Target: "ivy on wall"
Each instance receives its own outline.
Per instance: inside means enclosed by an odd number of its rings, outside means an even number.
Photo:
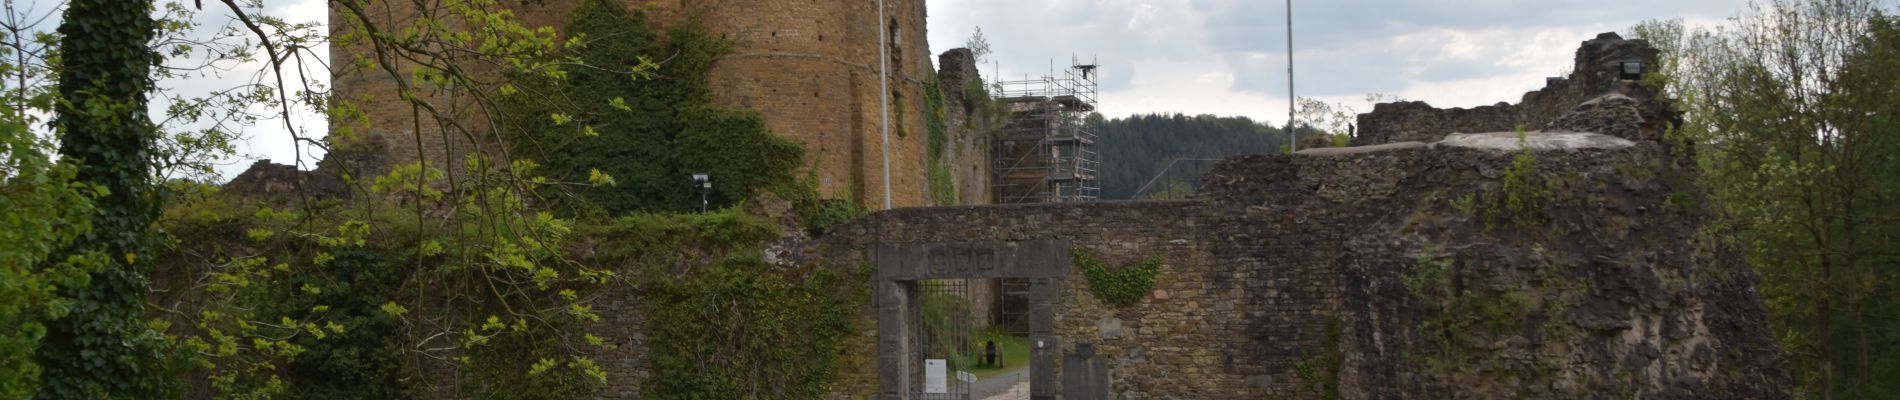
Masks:
[[[840,346],[853,329],[852,318],[867,296],[865,278],[822,267],[776,271],[761,261],[756,251],[731,255],[702,272],[678,281],[656,280],[656,293],[646,299],[651,307],[647,329],[654,374],[644,385],[648,395],[655,398],[824,398],[841,360]]]
[[[925,85],[925,95],[928,131],[927,142],[927,173],[929,196],[940,206],[957,205],[957,199],[955,177],[945,157],[949,147],[948,128],[945,112],[945,100],[938,80],[933,76]]]
[[[512,137],[515,153],[541,161],[540,171],[556,182],[589,182],[585,185],[546,186],[541,193],[548,205],[571,214],[623,215],[638,211],[698,211],[701,197],[690,181],[692,173],[711,173],[714,185],[707,199],[714,208],[744,200],[757,190],[787,191],[795,187],[794,170],[802,163],[802,148],[772,134],[755,113],[715,106],[707,75],[715,61],[729,52],[730,42],[708,34],[698,23],[690,20],[669,28],[663,38],[650,27],[643,15],[612,1],[587,0],[568,16],[566,31],[577,59],[592,68],[574,68],[559,76],[531,75],[514,77],[517,85],[504,88],[512,126],[522,133]]]
[[[1158,256],[1121,268],[1117,271],[1110,271],[1105,264],[1081,249],[1071,249],[1074,265],[1080,269],[1088,282],[1090,290],[1100,300],[1115,307],[1125,307],[1137,303],[1152,290],[1155,279],[1163,260]]]
[[[599,241],[602,261],[627,268],[647,313],[646,334],[652,374],[640,385],[647,397],[667,399],[785,398],[821,398],[828,394],[836,373],[845,362],[843,347],[870,292],[866,270],[817,266],[784,267],[765,263],[756,247],[779,236],[776,222],[732,207],[708,213],[670,214],[635,214],[610,225],[583,228],[581,234]]]

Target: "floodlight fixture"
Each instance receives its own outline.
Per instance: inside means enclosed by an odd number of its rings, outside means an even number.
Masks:
[[[699,190],[702,198],[702,213],[707,211],[708,200],[707,199],[709,194],[712,189],[712,184],[710,180],[710,173],[692,173],[693,184],[695,188]]]
[[[1639,61],[1625,61],[1620,63],[1620,67],[1619,71],[1621,79],[1628,80],[1640,80],[1644,72],[1645,64]]]

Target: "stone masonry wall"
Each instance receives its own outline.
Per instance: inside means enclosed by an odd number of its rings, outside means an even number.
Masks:
[[[1086,278],[1072,270],[1063,282],[1055,329],[1066,351],[1090,341],[1111,368],[1112,392],[1122,398],[1320,398],[1329,382],[1346,398],[1650,397],[1695,398],[1784,398],[1788,389],[1749,269],[1734,248],[1697,236],[1711,217],[1708,211],[1665,202],[1673,196],[1695,196],[1692,188],[1670,187],[1668,174],[1681,173],[1660,143],[1595,139],[1580,147],[1555,145],[1567,139],[1537,132],[1528,140],[1553,146],[1537,152],[1539,181],[1548,182],[1554,199],[1538,210],[1543,222],[1525,226],[1496,221],[1502,176],[1512,163],[1513,151],[1448,144],[1402,146],[1227,160],[1210,173],[1208,186],[1195,200],[899,209],[874,214],[794,253],[792,259],[858,266],[868,245],[1001,241],[1064,240],[1117,268],[1151,256],[1165,259],[1149,295],[1129,308],[1106,307],[1088,292]],[[1423,268],[1420,259],[1445,260],[1450,293],[1465,292],[1491,309],[1444,309],[1411,287]],[[1461,327],[1450,342],[1440,341],[1449,326]],[[1462,197],[1473,199],[1469,210],[1457,205]]]
[[[948,147],[945,162],[952,166],[959,205],[989,204],[992,199],[991,191],[992,139],[994,131],[986,122],[991,116],[968,101],[967,96],[980,94],[966,93],[969,84],[982,82],[980,71],[975,64],[975,58],[969,49],[958,48],[946,51],[938,56],[939,84],[945,100],[944,117],[949,133]]]
[[[1695,170],[1660,135],[1673,113],[1638,86],[1600,73],[1617,60],[1654,56],[1646,46],[1609,35],[1584,43],[1573,77],[1526,96],[1524,103],[1471,110],[1435,110],[1423,105],[1386,105],[1362,117],[1360,147],[1308,150],[1294,155],[1237,157],[1218,164],[1191,200],[897,208],[878,212],[809,239],[785,216],[792,236],[764,248],[766,261],[856,269],[874,246],[988,242],[1063,242],[1117,268],[1154,256],[1164,260],[1151,291],[1134,305],[1114,308],[1096,299],[1074,265],[1043,265],[1062,270],[1052,329],[1065,354],[1088,342],[1110,370],[1110,392],[1119,398],[1355,398],[1787,398],[1789,386],[1749,266],[1736,248],[1700,233],[1714,218],[1700,189],[1682,185]],[[723,104],[760,110],[776,131],[805,143],[831,194],[881,198],[870,171],[879,171],[875,103],[874,48],[825,45],[836,39],[860,44],[869,1],[837,3],[659,3],[648,10],[661,22],[677,21],[690,11],[718,17],[714,30],[749,46],[719,66],[715,79]],[[896,103],[909,107],[891,166],[915,179],[894,182],[900,204],[923,204],[922,74],[932,73],[921,46],[922,3],[894,0],[900,27],[917,30],[900,41]],[[637,397],[648,370],[644,310],[634,297],[609,290],[596,305],[604,322],[591,331],[616,346],[596,358],[614,379],[601,398]],[[832,398],[869,398],[880,389],[879,369],[878,306],[872,301],[856,320],[861,331],[846,343]],[[429,147],[385,131],[393,156]],[[1542,128],[1521,138],[1504,131],[1527,120]],[[436,382],[454,382],[453,369],[424,367]],[[253,186],[269,188],[281,172],[262,171]],[[560,16],[563,2],[549,0],[547,8],[526,8]],[[338,90],[369,90],[363,78]],[[1515,168],[1519,156],[1534,160],[1532,169]],[[782,203],[769,216],[787,215]]]
[[[884,0],[886,23],[878,24],[877,0],[798,1],[741,1],[737,0],[669,1],[622,0],[631,9],[644,11],[651,22],[665,27],[695,17],[713,33],[735,41],[734,52],[715,65],[710,77],[719,105],[759,112],[772,131],[806,148],[806,168],[816,169],[822,192],[830,196],[854,198],[866,204],[882,204],[884,161],[878,86],[880,46],[889,49],[892,132],[889,140],[892,202],[899,207],[923,205],[927,198],[924,167],[926,131],[922,84],[934,74],[927,41],[924,0]],[[397,82],[380,71],[353,68],[355,56],[371,54],[364,46],[334,45],[331,54],[339,68],[333,72],[337,98],[360,102],[371,124],[362,134],[386,139],[392,164],[413,162],[420,156],[432,161],[457,160],[474,145],[457,134],[443,135],[434,123],[424,122],[418,130],[408,106],[395,98]],[[507,2],[525,25],[558,27],[579,0],[549,0],[528,2]],[[367,6],[388,32],[414,22],[415,10],[406,1],[375,2]],[[491,137],[492,128],[472,112],[459,120],[475,138]],[[450,104],[447,95],[424,94],[440,107]],[[889,27],[890,40],[879,45],[879,26]],[[332,20],[343,21],[343,12],[332,9]],[[399,64],[405,75],[412,66]]]
[[[1714,218],[1700,189],[1690,186],[1693,163],[1673,156],[1661,133],[1672,111],[1643,97],[1611,94],[1574,104],[1540,131],[1448,135],[1445,139],[1306,151],[1290,156],[1248,156],[1225,160],[1209,173],[1206,186],[1189,201],[1011,205],[896,209],[853,221],[826,237],[780,245],[776,258],[794,264],[863,265],[867,248],[889,245],[1061,241],[1117,267],[1159,255],[1164,261],[1151,292],[1132,307],[1112,308],[1094,298],[1083,275],[1067,264],[1053,323],[1064,353],[1087,341],[1110,368],[1111,392],[1122,398],[1320,398],[1334,392],[1345,398],[1787,398],[1789,385],[1754,287],[1755,277],[1735,246],[1700,234]],[[875,337],[866,337],[852,353],[875,353]],[[1534,161],[1529,168],[1517,167],[1520,156]]]

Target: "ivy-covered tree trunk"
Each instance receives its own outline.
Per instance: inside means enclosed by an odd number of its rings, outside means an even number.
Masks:
[[[92,231],[75,241],[58,260],[81,256],[89,270],[89,282],[64,289],[62,295],[73,300],[70,313],[50,324],[37,358],[44,374],[39,399],[164,399],[170,387],[162,336],[144,322],[149,282],[143,267],[151,265],[150,227],[158,206],[149,164],[157,133],[146,114],[148,94],[154,87],[150,72],[157,55],[148,47],[156,31],[152,0],[69,0],[60,28],[63,63],[59,72],[59,98],[55,126],[60,135],[62,161],[77,165],[77,180],[102,187],[108,192],[96,200]]]

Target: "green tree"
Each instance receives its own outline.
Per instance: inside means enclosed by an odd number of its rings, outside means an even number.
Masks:
[[[59,135],[61,160],[76,165],[75,180],[97,185],[102,193],[89,217],[92,228],[54,259],[91,255],[93,260],[86,284],[63,287],[60,294],[73,300],[67,314],[49,324],[36,361],[45,371],[37,397],[54,399],[163,398],[175,390],[165,360],[169,359],[162,335],[145,322],[145,297],[149,292],[147,271],[153,259],[151,226],[160,202],[153,187],[150,163],[158,133],[146,115],[147,97],[153,86],[150,69],[158,57],[148,46],[158,31],[151,0],[75,0],[68,3],[59,31],[63,56],[58,71],[59,88],[54,123]]]
[[[1271,154],[1283,147],[1285,137],[1282,129],[1265,125],[1245,117],[1220,117],[1211,115],[1149,114],[1110,119],[1095,114],[1088,117],[1088,125],[1100,127],[1102,139],[1097,146],[1103,161],[1101,180],[1104,199],[1131,200],[1144,185],[1148,185],[1148,192],[1165,191],[1178,183],[1190,187],[1215,163],[1207,160],[1246,154]]]
[[[1900,124],[1893,119],[1900,114],[1900,40],[1894,19],[1878,0],[1777,0],[1751,6],[1748,12],[1716,30],[1685,29],[1680,22],[1651,22],[1638,26],[1635,33],[1666,51],[1663,68],[1651,83],[1663,85],[1686,113],[1676,137],[1693,143],[1703,175],[1724,218],[1719,231],[1748,247],[1750,260],[1762,277],[1761,292],[1769,310],[1771,326],[1789,357],[1790,370],[1802,398],[1892,398],[1900,395],[1900,293],[1893,286],[1900,268],[1900,198]]]
[[[1355,129],[1352,124],[1357,114],[1353,108],[1342,103],[1327,103],[1319,99],[1298,98],[1296,116],[1297,124],[1302,128],[1301,133],[1300,149],[1331,147],[1345,147],[1351,139]],[[1304,132],[1305,128],[1319,132]]]
[[[90,230],[91,195],[96,193],[91,186],[73,181],[75,170],[72,165],[58,163],[50,157],[54,145],[36,136],[28,127],[34,120],[29,110],[13,108],[30,103],[46,104],[44,95],[31,100],[18,98],[19,91],[6,90],[0,100],[0,176],[0,371],[10,371],[0,375],[0,398],[27,398],[37,391],[41,369],[34,359],[46,331],[46,322],[64,315],[71,302],[55,293],[58,287],[79,285],[85,276],[71,263],[51,260],[57,250],[71,245],[74,239]],[[0,68],[17,72],[17,64],[0,61]]]
[[[971,51],[974,63],[980,66],[986,60],[991,53],[991,44],[984,35],[980,26],[975,27],[971,37],[967,39],[965,47]]]

